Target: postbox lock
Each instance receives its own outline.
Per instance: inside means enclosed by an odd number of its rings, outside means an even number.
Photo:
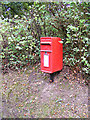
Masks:
[[[47,54],[46,50],[45,53],[46,54]]]

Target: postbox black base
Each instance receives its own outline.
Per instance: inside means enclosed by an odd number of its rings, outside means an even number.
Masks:
[[[50,83],[54,82],[54,73],[51,73],[50,76],[50,82],[49,80]]]
[[[50,82],[49,80],[50,83],[54,82],[54,78],[56,74],[57,76],[60,72],[61,71],[57,71],[55,72],[50,74]]]

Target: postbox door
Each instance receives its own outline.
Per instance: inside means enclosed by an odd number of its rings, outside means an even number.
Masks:
[[[47,72],[50,73],[51,71],[51,64],[52,60],[51,62],[52,53],[47,51],[41,51],[41,69],[43,72]]]

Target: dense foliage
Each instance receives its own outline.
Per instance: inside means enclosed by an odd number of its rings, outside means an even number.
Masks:
[[[89,14],[89,3],[83,2],[80,3],[76,2],[62,2],[58,3],[58,2],[49,3],[49,2],[44,3],[37,2],[29,3],[15,2],[17,3],[10,2],[12,3],[4,3],[3,1],[2,6],[2,11],[1,20],[2,18],[1,26],[2,50],[1,54],[2,62],[2,66],[3,68],[8,67],[13,67],[17,69],[20,67],[20,68],[25,65],[33,64],[40,60],[40,37],[45,36],[45,37],[50,36],[54,37],[55,36],[59,37],[62,39],[63,43],[63,60],[65,64],[70,66],[70,67],[75,69],[80,72],[89,74],[90,63],[89,65]]]

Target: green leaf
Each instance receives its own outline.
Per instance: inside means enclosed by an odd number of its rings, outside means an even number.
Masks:
[[[59,41],[59,43],[63,43],[63,41]]]
[[[15,15],[14,18],[18,18],[18,15]]]
[[[67,35],[70,39],[71,36],[68,34]]]
[[[20,46],[16,46],[15,48],[21,50],[22,48]]]

